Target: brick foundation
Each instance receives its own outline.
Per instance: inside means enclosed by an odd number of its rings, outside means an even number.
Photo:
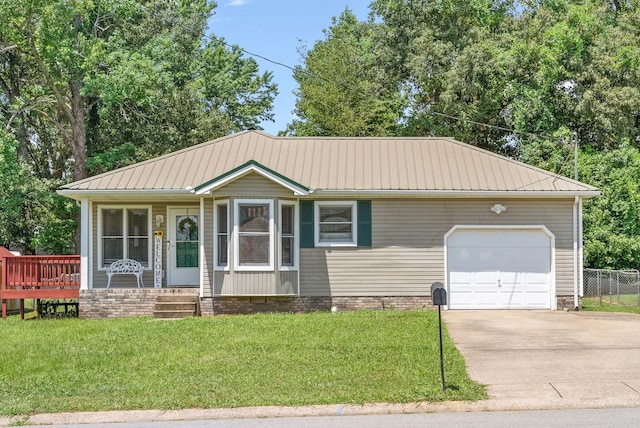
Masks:
[[[379,310],[397,309],[395,310],[434,309],[431,298],[426,296],[344,297],[308,297],[220,297],[200,299],[200,312],[204,316],[277,312],[304,313],[318,311],[329,311],[334,305],[341,311],[353,311],[366,309]],[[166,294],[183,294],[198,295],[198,288],[174,289],[147,289],[97,289],[80,291],[79,306],[79,317],[85,319],[114,318],[140,316],[152,316],[157,297]],[[568,296],[557,296],[557,310],[575,310],[573,294]],[[583,309],[580,301],[579,309]]]
[[[353,311],[365,309],[381,310],[390,309],[402,310],[423,309],[433,309],[431,298],[424,296],[407,297],[391,296],[384,297],[218,297],[201,299],[201,311],[203,315],[244,314],[275,312],[304,313],[318,311],[329,311],[334,305],[341,311]]]
[[[200,312],[204,316],[235,314],[247,314],[273,312],[303,313],[317,311],[329,311],[333,305],[342,311],[352,311],[366,309],[383,310],[387,309],[408,310],[423,308],[433,309],[430,297],[399,297],[226,297],[204,298],[200,299]],[[79,318],[86,319],[114,318],[143,316],[152,316],[157,297],[166,294],[185,294],[196,295],[200,292],[197,288],[189,289],[144,289],[97,289],[80,291],[79,306]]]
[[[174,289],[158,289],[152,288],[130,289],[112,289],[103,289],[81,290],[79,300],[79,318],[86,319],[116,318],[142,316],[152,316],[157,297],[160,295],[173,294],[181,294],[198,295],[200,290],[196,288]]]
[[[582,298],[578,296],[578,307],[576,308],[575,304],[575,300],[573,295],[569,295],[565,296],[556,296],[557,302],[557,310],[563,310],[565,309],[570,310],[582,310]]]

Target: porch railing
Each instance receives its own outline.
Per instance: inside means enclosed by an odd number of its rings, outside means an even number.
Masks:
[[[21,314],[23,306],[23,299],[62,298],[79,298],[80,280],[80,255],[71,255],[69,256],[24,256],[2,257],[2,272],[0,282],[0,299],[2,299],[2,317],[6,319],[6,299],[21,299]]]

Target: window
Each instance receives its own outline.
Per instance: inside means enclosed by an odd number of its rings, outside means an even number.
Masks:
[[[357,245],[357,230],[356,226],[357,212],[356,203],[352,201],[318,202],[315,205],[315,246],[353,246]]]
[[[128,258],[133,259],[139,262],[145,267],[149,267],[151,226],[148,208],[108,208],[104,207],[99,209],[100,217],[99,246],[100,267],[105,268],[118,259]]]
[[[297,223],[297,207],[294,202],[280,202],[279,231],[279,240],[280,268],[295,268],[297,265]]]
[[[273,200],[236,200],[235,205],[234,239],[235,253],[235,268],[239,270],[273,270]]]
[[[224,268],[228,267],[228,244],[229,240],[228,223],[228,201],[215,201],[215,217],[216,217],[214,226],[215,246],[215,252],[216,268]]]

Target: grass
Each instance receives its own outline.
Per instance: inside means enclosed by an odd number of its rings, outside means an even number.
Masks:
[[[584,297],[582,300],[583,310],[588,311],[613,312],[623,312],[640,314],[640,306],[638,306],[638,295],[634,294],[627,297],[622,296],[619,304],[617,297],[613,297],[613,303],[610,303],[610,299],[607,297],[603,298],[601,304],[599,298],[590,298]]]
[[[485,388],[469,379],[462,357],[444,331],[446,392],[441,392],[436,311],[363,311],[354,313],[270,314],[189,319],[163,322],[140,318],[91,321],[71,319],[21,321],[13,319],[0,325],[0,415],[23,415],[44,412],[150,409],[168,409],[282,405],[293,406],[319,404],[461,400],[475,400],[487,398]]]

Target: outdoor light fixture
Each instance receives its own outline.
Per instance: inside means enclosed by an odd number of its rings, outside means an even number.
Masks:
[[[490,211],[494,213],[499,215],[500,214],[507,211],[507,207],[501,204],[494,204],[490,209]]]
[[[164,220],[164,219],[163,215],[156,215],[155,219],[156,221],[156,227],[159,228],[162,224]]]

